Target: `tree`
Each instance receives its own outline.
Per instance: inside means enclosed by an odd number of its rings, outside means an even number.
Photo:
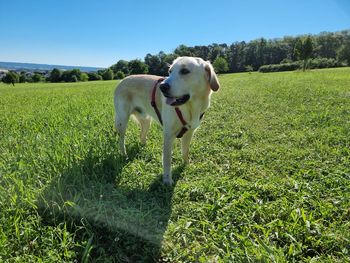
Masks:
[[[147,74],[148,72],[148,67],[145,63],[138,59],[134,60],[131,60],[128,65],[129,66],[130,74]]]
[[[295,45],[295,49],[296,57],[301,60],[303,60],[303,70],[304,72],[307,66],[307,63],[311,56],[313,51],[313,42],[311,36],[307,36],[306,38],[299,38],[296,43]]]
[[[113,71],[109,68],[105,70],[102,76],[103,78],[103,80],[113,80],[114,76],[114,75]]]
[[[87,72],[88,78],[89,81],[102,80],[102,76],[95,72],[89,72],[88,74]]]
[[[175,49],[174,53],[179,56],[193,56],[192,48],[188,47],[185,45],[181,45],[179,46]]]
[[[36,73],[32,76],[33,83],[34,82],[40,82],[42,80],[42,76],[40,74]]]
[[[221,57],[217,57],[219,58],[216,58],[213,64],[213,66],[216,72],[219,73],[224,73],[228,71],[229,70],[228,65],[228,64],[225,58]]]
[[[116,79],[124,79],[125,78],[125,74],[121,71],[118,71],[116,75]]]
[[[244,41],[243,41],[238,44],[237,65],[237,71],[239,72],[243,72],[245,69],[246,64],[247,66],[247,46],[248,46],[246,42]]]
[[[172,63],[172,62],[179,56],[173,53],[167,54],[163,53],[165,52],[160,52],[159,55],[161,58],[162,63],[161,70],[159,75],[163,76],[167,76],[169,73],[169,67]]]
[[[317,38],[316,39],[317,48],[315,51],[317,52],[317,56],[325,58],[335,58],[336,56],[336,52],[340,45],[340,41],[339,41],[334,33],[321,32]]]
[[[89,80],[89,76],[86,74],[88,73],[82,72],[80,76],[80,81],[84,81],[84,82]]]
[[[249,65],[245,67],[245,71],[250,73],[254,71],[253,67],[250,65]]]
[[[65,82],[70,82],[71,80],[71,72],[70,70],[66,70],[62,72],[61,80]]]
[[[161,51],[156,55],[147,54],[144,60],[146,65],[148,66],[148,72],[149,74],[165,76],[168,75],[169,64],[173,63],[172,62],[177,56],[173,54],[167,55],[169,54],[166,54],[162,51]]]
[[[207,59],[212,62],[216,60],[219,57],[225,57],[226,52],[228,47],[227,48],[227,44],[218,44],[214,43],[211,45],[209,45],[209,52],[208,57]]]
[[[79,70],[81,69],[72,69],[70,72],[70,81],[73,82],[81,81],[83,79],[81,78],[82,72]]]
[[[148,67],[149,72],[148,73],[155,75],[160,75],[161,61],[160,57],[156,55],[147,54],[144,60]]]
[[[195,46],[194,49],[194,56],[202,58],[204,60],[208,60],[209,58],[210,48],[207,46]]]
[[[27,81],[26,71],[25,73],[24,71],[22,72],[21,73],[19,77],[19,83],[23,83]]]
[[[52,82],[60,82],[62,77],[62,71],[56,68],[55,68],[50,72],[49,79]]]
[[[337,56],[340,61],[345,61],[349,67],[350,65],[350,42],[348,43],[347,43],[341,46],[341,47],[338,51],[338,52]]]
[[[129,74],[129,70],[128,66],[129,62],[125,60],[119,60],[118,62],[110,67],[113,71],[115,74],[119,71],[123,72],[126,76],[127,75]]]
[[[70,82],[78,82],[79,81],[77,76],[75,75],[71,75],[70,80]]]
[[[15,72],[9,71],[2,79],[3,82],[8,84],[12,84],[14,86],[16,85],[14,84],[19,82],[19,75]]]
[[[73,69],[71,70],[67,70],[62,73],[61,80],[67,82],[88,81],[89,77],[86,73],[81,72],[80,69]]]

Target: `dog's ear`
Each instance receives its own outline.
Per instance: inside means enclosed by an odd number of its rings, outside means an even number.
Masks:
[[[205,65],[205,69],[207,76],[208,82],[209,80],[210,87],[213,91],[217,91],[220,87],[220,83],[219,82],[216,74],[213,67],[209,61],[207,61]]]

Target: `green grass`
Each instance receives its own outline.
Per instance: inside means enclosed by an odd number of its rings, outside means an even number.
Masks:
[[[179,142],[175,146],[173,160],[174,175],[176,182],[175,187],[164,187],[161,182],[161,152],[162,145],[161,128],[153,124],[146,147],[139,144],[139,127],[131,121],[127,133],[127,150],[131,159],[123,160],[117,149],[117,138],[113,129],[113,92],[116,81],[67,84],[18,84],[14,87],[0,84],[0,262],[150,262],[155,261],[180,262],[345,262],[350,260],[350,68],[304,72],[235,74],[220,76],[222,89],[212,97],[212,104],[193,140],[190,154],[191,166],[182,166]]]

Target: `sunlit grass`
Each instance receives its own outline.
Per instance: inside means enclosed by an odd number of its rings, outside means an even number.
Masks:
[[[187,262],[258,262],[310,261],[349,262],[350,213],[350,68],[303,72],[234,74],[220,76],[222,90],[212,95],[212,103],[191,145],[191,165],[183,168],[178,142],[174,148],[173,166],[176,183],[172,189],[161,184],[161,128],[153,124],[146,147],[139,144],[139,127],[131,121],[127,133],[127,150],[131,159],[126,161],[118,153],[116,136],[113,129],[113,92],[116,82],[60,83],[18,84],[14,87],[0,83],[0,261],[37,262],[88,261],[97,262],[150,262],[154,261]]]

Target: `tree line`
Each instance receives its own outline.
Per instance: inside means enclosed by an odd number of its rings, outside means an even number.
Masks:
[[[230,44],[213,44],[206,46],[196,46],[192,47],[181,45],[176,48],[173,53],[167,54],[162,51],[155,55],[149,54],[145,56],[144,61],[138,60],[134,60],[130,61],[120,60],[115,64],[110,67],[114,72],[122,72],[126,75],[138,73],[142,74],[146,73],[158,75],[167,75],[168,66],[177,56],[191,56],[200,57],[213,63],[215,70],[219,73],[230,73],[259,70],[259,68],[265,65],[270,65],[295,63],[302,68],[306,68],[310,59],[314,68],[331,66],[350,65],[350,29],[338,32],[323,32],[317,35],[291,36],[286,36],[280,39],[269,39],[261,38],[247,42],[243,41]]]
[[[13,71],[9,71],[2,79],[3,82],[10,84],[20,83],[27,82],[40,82],[44,81],[49,82],[70,82],[89,81],[104,80],[121,79],[126,76],[122,74],[114,74],[112,70],[109,68],[95,72],[83,72],[79,69],[65,70],[60,70],[55,67],[52,71],[47,74],[46,72],[37,72],[31,73],[23,71],[19,73]]]
[[[269,39],[261,38],[247,42],[243,41],[230,44],[215,44],[189,47],[185,45],[181,45],[176,48],[173,53],[165,53],[161,51],[157,54],[147,54],[143,60],[139,59],[129,60],[120,60],[115,64],[106,69],[95,72],[82,72],[78,69],[62,71],[54,68],[46,77],[39,73],[29,76],[24,71],[20,74],[14,72],[10,72],[1,80],[6,83],[47,81],[54,82],[68,82],[102,80],[121,79],[128,75],[135,74],[151,74],[165,76],[168,74],[168,67],[174,59],[180,56],[192,56],[199,57],[212,62],[217,73],[230,73],[252,71],[268,72],[273,71],[293,70],[297,69],[334,67],[350,65],[350,30],[345,30],[338,32],[323,32],[317,35],[291,36],[287,36],[277,39]]]

